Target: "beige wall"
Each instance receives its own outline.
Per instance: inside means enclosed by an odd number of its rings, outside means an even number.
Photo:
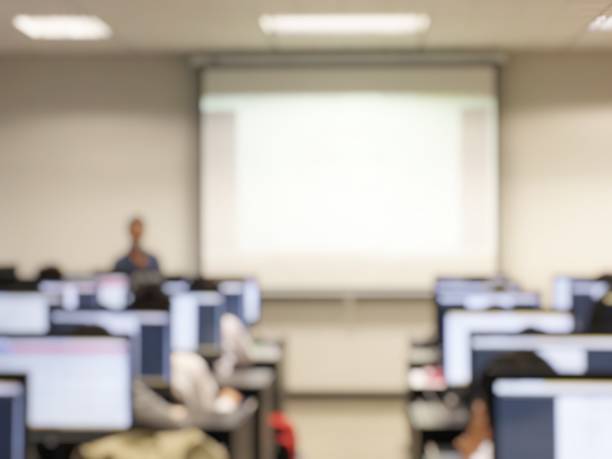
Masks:
[[[593,275],[612,268],[612,54],[571,54],[559,55],[533,54],[512,58],[504,70],[502,86],[502,257],[504,270],[526,286],[550,292],[552,276],[558,273]]]
[[[167,272],[193,272],[197,266],[197,168],[197,143],[196,80],[193,71],[178,59],[126,58],[87,59],[0,59],[0,216],[0,264],[16,263],[22,275],[33,275],[43,263],[56,263],[69,272],[84,272],[111,267],[115,258],[127,250],[126,224],[128,217],[134,214],[142,215],[150,225],[145,241],[158,256]]]

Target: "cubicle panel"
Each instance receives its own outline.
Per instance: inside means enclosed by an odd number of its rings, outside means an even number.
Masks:
[[[507,353],[518,352],[530,352],[535,354],[550,366],[557,375],[580,376],[612,376],[612,335],[581,335],[577,334],[565,335],[543,334],[478,334],[472,336],[471,342],[472,354],[472,372],[474,381],[480,381],[487,367],[496,359]]]
[[[26,456],[27,441],[26,436],[26,391],[25,378],[4,377],[0,377],[0,457],[4,459],[24,459]]]
[[[562,334],[571,333],[574,329],[574,319],[571,313],[522,310],[500,311],[470,311],[454,310],[448,312],[444,318],[444,331],[445,335],[442,343],[444,376],[449,387],[467,387],[472,381],[472,364],[471,335],[481,333],[511,333],[516,334],[528,331],[534,331],[544,333]]]

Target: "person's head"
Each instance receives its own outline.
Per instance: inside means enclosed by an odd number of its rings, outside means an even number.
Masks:
[[[134,245],[138,245],[142,237],[144,230],[144,224],[143,220],[139,217],[135,217],[130,220],[129,227],[129,231],[132,241]]]
[[[37,281],[48,280],[59,280],[63,279],[62,272],[57,267],[53,266],[48,266],[41,269],[38,276]]]
[[[454,439],[453,445],[464,459],[473,458],[482,443],[487,440],[492,441],[493,437],[492,425],[490,415],[490,402],[488,396],[493,379],[501,377],[518,377],[522,376],[545,377],[553,376],[556,374],[547,363],[533,353],[529,352],[515,352],[502,355],[493,361],[486,369],[481,381],[476,383],[476,394],[470,408],[470,420],[464,432]]]

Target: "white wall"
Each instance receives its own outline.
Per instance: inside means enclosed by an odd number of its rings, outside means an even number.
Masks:
[[[549,292],[553,275],[557,273],[596,275],[612,269],[612,54],[552,54],[522,55],[512,58],[503,73],[502,96],[502,257],[504,270],[525,285]]]
[[[87,59],[0,59],[0,216],[0,264],[17,264],[22,275],[32,275],[45,263],[57,264],[68,272],[86,272],[112,267],[113,260],[128,249],[126,220],[133,214],[142,215],[148,224],[144,243],[159,256],[163,268],[170,273],[194,272],[197,268],[197,169],[196,75],[179,59],[126,57]]]

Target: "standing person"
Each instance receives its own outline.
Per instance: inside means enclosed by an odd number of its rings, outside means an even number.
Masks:
[[[144,224],[141,218],[135,217],[129,222],[129,232],[131,240],[131,248],[128,254],[117,261],[114,267],[114,271],[130,274],[139,271],[159,271],[159,264],[156,257],[144,251],[141,246],[141,241],[144,230]]]

